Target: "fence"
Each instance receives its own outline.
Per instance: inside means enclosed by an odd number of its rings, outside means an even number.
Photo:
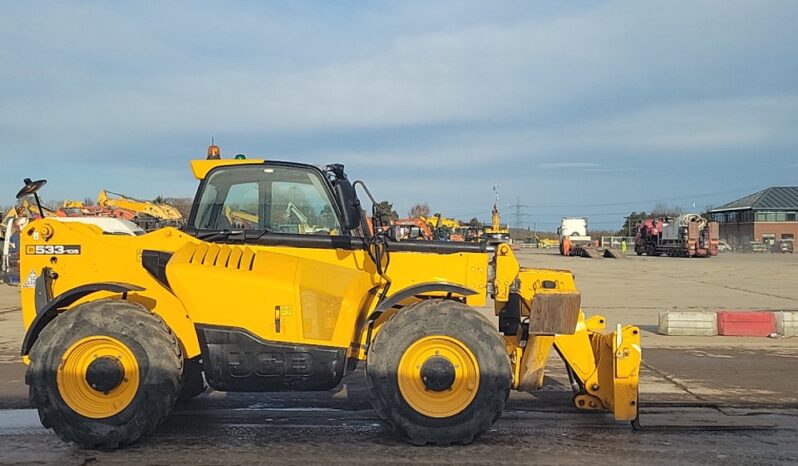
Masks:
[[[600,248],[620,248],[622,241],[626,240],[627,248],[632,249],[634,246],[634,237],[614,236],[602,236],[600,242]]]

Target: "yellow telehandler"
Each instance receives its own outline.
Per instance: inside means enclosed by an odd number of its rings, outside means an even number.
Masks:
[[[322,168],[298,163],[236,158],[191,161],[200,186],[186,227],[166,228],[136,237],[107,234],[98,226],[46,218],[26,226],[22,232],[21,268],[28,279],[21,288],[25,335],[22,351],[32,403],[44,424],[63,439],[87,448],[111,448],[132,443],[151,432],[166,418],[178,398],[197,396],[209,385],[218,391],[328,391],[363,363],[374,410],[389,425],[412,444],[466,444],[491,427],[501,414],[511,390],[534,391],[542,386],[547,359],[552,347],[563,357],[573,389],[576,409],[609,411],[617,421],[633,421],[637,415],[640,338],[637,327],[625,326],[605,335],[603,317],[585,318],[571,272],[521,268],[509,246],[435,241],[396,241],[385,228],[367,232],[357,189],[371,197],[362,181],[350,182],[340,164]],[[227,213],[255,206],[258,214],[243,228],[232,225]],[[289,221],[314,225],[306,234],[284,232]],[[478,311],[491,297],[499,325]],[[302,211],[303,219],[284,215],[290,202]],[[44,183],[28,182],[19,195],[26,196]]]

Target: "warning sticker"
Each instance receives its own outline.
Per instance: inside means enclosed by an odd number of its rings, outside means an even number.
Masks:
[[[31,270],[30,274],[27,277],[25,281],[22,285],[22,288],[35,288],[36,282],[36,281],[38,277],[35,272],[35,270]]]

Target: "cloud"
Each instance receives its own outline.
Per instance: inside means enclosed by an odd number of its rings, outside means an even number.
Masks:
[[[449,29],[392,35],[381,49],[365,53],[370,48],[365,44],[331,62],[312,56],[291,66],[272,66],[275,60],[251,61],[213,66],[226,49],[209,50],[212,34],[234,54],[241,43],[231,40],[233,24],[255,25],[257,21],[243,12],[216,18],[194,12],[186,19],[202,24],[213,23],[218,30],[201,35],[199,51],[192,51],[180,36],[170,36],[165,29],[175,26],[174,22],[161,20],[140,30],[134,26],[147,9],[118,10],[113,8],[59,9],[44,17],[39,26],[55,29],[55,22],[73,25],[53,38],[77,45],[77,52],[42,38],[36,39],[45,52],[63,52],[58,82],[45,77],[44,86],[69,91],[37,101],[22,97],[8,102],[9,125],[15,134],[32,135],[31,129],[38,127],[58,135],[62,141],[85,140],[89,134],[99,142],[127,134],[158,133],[166,126],[176,131],[230,131],[301,132],[347,128],[370,128],[480,122],[568,114],[571,119],[582,119],[571,110],[574,106],[595,105],[603,96],[640,95],[659,101],[658,93],[671,100],[681,87],[685,98],[709,88],[734,86],[732,78],[720,75],[723,68],[742,66],[762,53],[755,45],[785,35],[772,28],[763,32],[765,20],[785,21],[758,7],[718,8],[690,3],[690,15],[675,15],[676,7],[663,12],[636,2],[612,2],[604,6],[542,19],[519,17],[500,24],[470,20]],[[281,43],[293,33],[262,13],[268,33],[248,37],[286,61],[271,41]],[[21,49],[14,57],[20,80],[31,79],[25,68],[43,72],[40,61],[32,64]],[[634,103],[634,98],[611,103],[602,113],[619,112]],[[70,53],[97,63],[69,63]],[[196,33],[198,28],[179,25],[177,33]],[[130,60],[148,64],[146,71],[125,63]],[[119,68],[129,68],[135,79],[126,79]],[[294,27],[316,26],[316,21],[308,20]],[[656,24],[657,35],[646,30]],[[629,41],[629,37],[641,37],[642,42]],[[103,79],[107,69],[114,79]],[[697,60],[708,64],[695,68]],[[178,14],[174,7],[166,13]]]
[[[546,162],[538,165],[539,168],[544,169],[578,169],[595,168],[599,166],[599,164],[590,162]]]
[[[191,180],[185,168],[187,158],[202,154],[208,137],[215,134],[225,153],[236,152],[312,162],[343,161],[360,177],[378,180],[400,205],[412,202],[419,192],[441,195],[442,208],[460,209],[459,204],[482,205],[493,183],[501,182],[508,194],[544,200],[554,192],[567,204],[591,203],[581,190],[624,199],[651,187],[638,173],[659,173],[674,190],[689,190],[698,180],[689,178],[713,171],[718,179],[699,180],[702,184],[745,183],[749,177],[767,185],[779,175],[756,164],[744,174],[737,169],[745,160],[769,159],[766,165],[790,166],[798,149],[798,85],[795,81],[798,5],[786,0],[759,4],[683,1],[667,5],[634,1],[591,2],[573,6],[522,2],[447,2],[376,3],[349,10],[324,3],[208,5],[169,3],[152,8],[141,4],[54,4],[45,9],[16,4],[6,10],[15,20],[0,31],[3,105],[0,115],[0,163],[9,179],[29,175],[31,162],[78,187],[104,180],[108,187],[166,194],[162,184],[191,195]],[[665,162],[682,167],[680,178],[657,171]],[[568,170],[580,170],[580,190],[562,188],[573,183]],[[144,175],[154,170],[163,178]]]

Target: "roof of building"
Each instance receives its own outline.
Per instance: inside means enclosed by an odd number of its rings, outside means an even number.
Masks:
[[[717,212],[733,210],[745,210],[749,209],[760,210],[798,210],[798,187],[771,187],[744,197],[719,207],[712,210],[712,212]]]

